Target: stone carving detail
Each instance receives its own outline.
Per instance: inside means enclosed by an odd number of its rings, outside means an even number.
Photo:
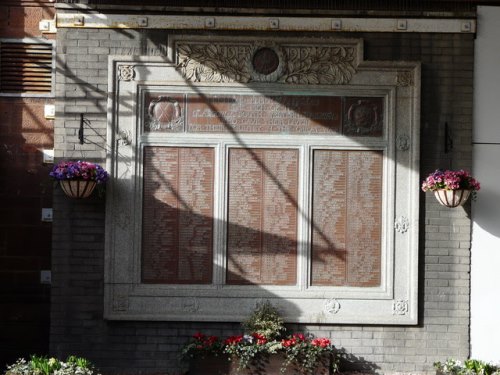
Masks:
[[[222,83],[227,82],[239,82],[246,83],[250,81],[250,73],[248,61],[250,55],[251,45],[236,45],[216,43],[209,44],[181,44],[177,45],[177,54],[178,68],[185,79],[197,82],[201,82],[205,81]]]
[[[393,315],[404,315],[408,314],[409,310],[409,305],[408,300],[396,300],[393,302],[392,311]]]
[[[284,66],[284,75],[280,77],[279,81],[292,84],[325,84],[329,85],[340,84],[348,84],[355,72],[354,61],[355,63],[355,49],[352,47],[344,47],[340,46],[334,47],[310,47],[298,46],[296,47],[285,47],[284,50],[285,61]]]
[[[118,68],[118,79],[122,81],[130,81],[134,79],[135,75],[135,73],[134,66],[130,65],[119,65]]]
[[[407,232],[410,224],[408,218],[404,216],[402,216],[398,218],[395,223],[395,230],[398,232],[403,234]]]
[[[148,120],[145,125],[145,129],[150,131],[165,130],[171,130],[178,131],[182,129],[184,124],[184,114],[178,101],[172,97],[166,96],[161,96],[156,99],[151,101],[148,108]]]
[[[121,212],[117,212],[114,216],[116,225],[123,230],[127,230],[129,228],[131,219],[129,214],[127,212],[119,211]]]
[[[182,300],[182,310],[189,313],[194,313],[198,311],[199,309],[199,303],[197,299],[195,298],[186,298]]]
[[[414,81],[412,72],[408,71],[399,71],[397,74],[396,83],[398,86],[405,87],[412,86],[414,85]]]
[[[344,124],[344,134],[355,136],[381,136],[383,131],[383,102],[382,98],[361,99],[351,98],[346,100],[346,108]]]
[[[277,52],[273,49],[269,47],[263,47],[256,50],[253,55],[252,60],[252,66],[255,71],[260,74],[267,75],[271,74],[277,70],[280,64],[280,57]]]
[[[132,134],[130,130],[122,130],[118,132],[119,139],[118,140],[119,144],[124,145],[131,145],[132,141]]]
[[[206,44],[205,43],[177,44],[177,67],[185,79],[197,82],[214,82],[218,83],[233,82],[245,83],[258,81],[275,82],[290,84],[347,84],[355,73],[356,50],[354,47],[338,46],[283,46],[255,44],[236,44],[216,43]]]
[[[128,309],[128,303],[129,305],[128,296],[126,295],[114,295],[113,302],[113,310],[116,311],[127,311]]]
[[[250,73],[250,77],[249,82],[277,82],[283,74],[284,64],[285,60],[283,56],[283,51],[280,47],[273,43],[263,42],[258,42],[251,46],[249,58],[246,59],[248,65],[246,68]]]
[[[338,313],[341,307],[340,303],[339,302],[337,299],[329,299],[324,302],[324,311],[329,314],[333,315]]]
[[[410,138],[406,134],[402,134],[397,137],[396,142],[397,149],[401,151],[405,151],[409,150],[410,146]]]

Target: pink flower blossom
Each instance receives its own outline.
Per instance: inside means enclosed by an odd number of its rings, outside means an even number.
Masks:
[[[422,182],[422,191],[433,191],[442,189],[451,190],[465,189],[470,190],[474,190],[476,191],[480,189],[480,185],[478,181],[472,177],[468,171],[462,170],[437,170],[432,173]]]

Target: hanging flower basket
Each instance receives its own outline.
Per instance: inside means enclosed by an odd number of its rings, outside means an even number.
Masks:
[[[85,161],[62,161],[54,166],[50,176],[54,178],[59,182],[62,189],[66,195],[72,198],[86,198],[90,196],[98,184],[105,184],[108,178],[108,174],[100,165]]]
[[[467,171],[461,170],[456,171],[450,170],[436,170],[434,173],[430,174],[422,184],[422,191],[433,191],[436,198],[441,205],[452,208],[461,206],[465,203],[471,194],[473,194],[480,189],[480,185],[478,181],[473,178]]]
[[[470,195],[472,190],[468,189],[450,190],[442,189],[434,190],[434,194],[439,203],[444,206],[451,208],[457,207],[462,205],[466,202]]]
[[[97,184],[95,181],[87,180],[61,180],[59,182],[62,189],[67,196],[73,198],[85,198],[89,197],[94,190]]]

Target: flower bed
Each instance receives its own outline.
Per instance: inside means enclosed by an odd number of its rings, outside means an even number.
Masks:
[[[435,362],[434,366],[438,375],[444,374],[451,375],[500,375],[500,367],[487,362],[475,359],[468,359],[463,362],[451,358],[443,362]]]
[[[182,357],[190,362],[190,374],[225,375],[241,374],[246,375],[257,374],[276,375],[284,373],[289,374],[311,374],[324,375],[334,373],[337,369],[337,358],[334,346],[328,338],[316,338],[311,335],[296,333],[285,336],[281,336],[285,329],[283,322],[277,311],[268,303],[259,306],[249,319],[243,323],[246,333],[229,337],[225,339],[200,333],[196,333],[184,347],[182,351]]]
[[[307,374],[324,375],[331,375],[330,367],[331,359],[326,356],[320,360],[312,371],[306,371],[297,365],[289,365],[284,370],[283,364],[286,360],[284,353],[277,353],[275,354],[261,354],[252,359],[245,368],[239,368],[238,358],[231,359],[231,357],[225,355],[219,356],[195,357],[190,360],[189,375],[281,375],[285,374],[290,375],[303,375]]]
[[[64,361],[59,360],[59,359],[33,355],[28,360],[21,358],[15,363],[7,367],[6,375],[99,375],[91,362],[84,358],[74,356],[70,356]]]

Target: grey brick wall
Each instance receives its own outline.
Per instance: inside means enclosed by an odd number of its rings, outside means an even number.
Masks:
[[[107,373],[179,373],[182,369],[178,362],[179,348],[194,332],[202,331],[225,336],[239,332],[239,324],[160,322],[103,321],[104,225],[104,201],[95,196],[89,200],[75,201],[65,198],[59,189],[54,196],[51,353],[61,357],[71,354],[85,355]],[[307,330],[318,335],[330,337],[338,348],[342,348],[347,358],[344,368],[376,372],[431,372],[433,362],[451,357],[466,358],[469,352],[470,223],[468,208],[451,210],[441,207],[430,194],[422,193],[420,223],[419,325],[413,327],[385,326],[295,325],[294,329]],[[421,176],[439,167],[454,168],[471,168],[472,93],[473,79],[473,36],[465,34],[385,34],[345,34],[339,36],[364,38],[365,60],[405,60],[422,61],[421,143]],[[56,157],[93,159],[103,162],[105,155],[107,84],[107,62],[109,54],[136,55],[163,55],[166,49],[167,31],[60,29],[58,33],[57,92],[55,135]],[[77,137],[80,113],[84,113],[94,130],[86,129],[87,144],[79,145]],[[452,132],[453,150],[445,154],[444,125],[447,121]]]

